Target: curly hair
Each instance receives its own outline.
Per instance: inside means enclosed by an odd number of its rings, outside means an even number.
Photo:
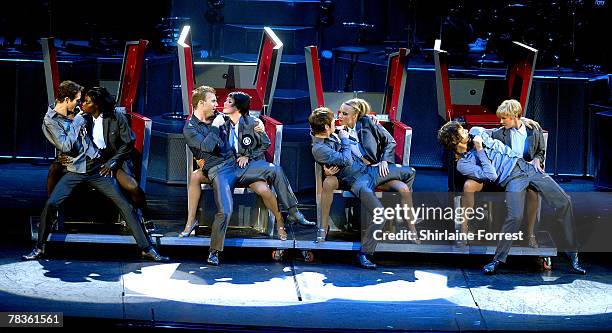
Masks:
[[[94,87],[87,91],[86,96],[89,96],[92,101],[100,110],[104,117],[112,116],[114,114],[115,106],[115,101],[111,94],[110,94],[106,88],[102,87]]]
[[[326,130],[325,126],[331,126],[331,124],[334,120],[333,112],[329,108],[325,107],[319,107],[312,112],[308,119],[312,131],[314,135],[320,134],[325,132]]]
[[[454,121],[449,121],[440,128],[438,132],[438,140],[444,147],[446,149],[450,151],[455,152],[457,146],[461,141],[461,137],[459,131],[462,127],[461,123]]]

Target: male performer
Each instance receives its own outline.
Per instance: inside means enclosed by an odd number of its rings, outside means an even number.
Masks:
[[[399,180],[411,189],[415,176],[414,168],[404,166],[388,165],[388,171],[381,170],[381,165],[366,165],[362,158],[351,146],[348,132],[340,129],[337,136],[335,132],[335,127],[333,113],[326,106],[314,110],[309,117],[313,140],[312,147],[312,152],[316,162],[328,166],[337,166],[339,170],[337,174],[343,188],[349,188],[352,193],[359,198],[367,211],[371,212],[382,205],[374,193],[376,187],[394,180]],[[376,245],[369,232],[358,254],[359,265],[364,268],[375,269],[377,265],[368,260],[367,255],[373,253]]]
[[[568,247],[571,251],[566,252],[571,261],[572,268],[576,273],[586,274],[585,270],[580,266],[577,252],[574,252],[577,247],[574,233],[573,216],[570,197],[563,190],[553,179],[532,164],[526,162],[522,157],[500,141],[491,138],[482,127],[472,127],[469,133],[458,122],[452,121],[442,126],[438,133],[438,140],[445,148],[454,153],[458,156],[457,169],[463,175],[477,179],[494,182],[506,189],[507,216],[500,233],[510,234],[518,232],[523,215],[525,203],[525,191],[528,186],[532,186],[548,203],[556,209],[556,219],[562,226]],[[505,262],[513,240],[503,238],[499,242],[492,262],[484,266],[483,270],[485,274],[494,274],[501,263]]]
[[[522,107],[518,101],[513,99],[503,101],[497,109],[496,114],[500,121],[501,127],[492,131],[491,137],[501,141],[509,147],[526,161],[534,165],[538,171],[544,172],[543,165],[545,158],[545,145],[543,131],[538,123],[528,118],[522,117]],[[528,234],[528,244],[532,247],[538,247],[534,229],[538,212],[539,202],[539,198],[536,192],[528,187],[526,198],[526,209],[528,226],[527,230]],[[474,192],[482,191],[486,184],[481,180],[468,178],[465,182],[463,188],[462,203],[463,207],[474,207]],[[463,224],[462,229],[467,232],[467,224]]]
[[[67,172],[57,184],[46,203],[41,215],[37,246],[28,254],[23,256],[23,260],[32,260],[41,258],[44,254],[45,245],[50,231],[54,214],[76,186],[82,183],[87,183],[113,201],[126,221],[138,245],[142,251],[141,255],[145,259],[156,261],[168,261],[168,258],[160,255],[151,243],[131,206],[122,194],[114,178],[103,176],[101,172],[102,161],[100,157],[100,153],[93,143],[86,129],[87,124],[85,118],[80,114],[75,116],[73,121],[68,118],[68,114],[74,111],[80,99],[83,88],[79,85],[71,81],[64,81],[59,85],[57,100],[53,110],[49,107],[43,121],[42,129],[47,139],[62,153],[67,154],[73,158],[72,162],[67,165]]]
[[[348,134],[351,141],[351,151],[367,165],[379,166],[379,176],[384,177],[389,173],[389,166],[395,167],[395,153],[396,143],[392,135],[374,118],[370,116],[371,108],[368,102],[359,98],[355,98],[343,102],[339,110],[339,118]],[[328,231],[328,218],[333,199],[333,193],[340,185],[335,174],[339,169],[333,166],[328,168],[324,165],[325,176],[321,196],[321,211],[322,225],[318,235],[318,241],[324,241]],[[392,180],[378,186],[381,190],[399,192],[401,196],[403,205],[412,206],[412,189],[400,180]],[[416,226],[410,222],[409,227],[413,233],[416,233]],[[414,243],[420,244],[418,237]]]
[[[212,228],[210,253],[207,262],[212,265],[219,265],[219,254],[223,249],[225,235],[233,210],[232,192],[237,185],[246,186],[258,181],[266,181],[273,184],[281,207],[288,210],[287,220],[291,223],[296,223],[311,226],[316,224],[305,219],[297,207],[297,200],[281,167],[267,162],[261,159],[265,150],[263,143],[269,143],[266,132],[255,134],[255,118],[249,116],[250,96],[241,92],[233,92],[227,98],[224,104],[223,115],[217,115],[210,124],[210,118],[202,120],[192,118],[185,126],[183,132],[187,143],[194,153],[195,158],[203,160],[203,171],[212,183],[217,210]]]

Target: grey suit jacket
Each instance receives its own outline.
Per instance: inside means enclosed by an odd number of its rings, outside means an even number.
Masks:
[[[239,121],[238,128],[239,137],[238,138],[238,156],[245,156],[249,157],[249,160],[264,160],[264,153],[269,148],[271,141],[265,132],[256,132],[255,128],[257,125],[256,118],[249,116],[241,116]],[[229,134],[230,124],[229,119],[225,125],[225,129]],[[229,139],[229,135],[227,135],[227,139]]]
[[[528,162],[534,160],[532,159],[538,158],[541,162],[544,166],[545,158],[545,145],[543,133],[543,130],[535,128],[531,128],[526,125],[528,145],[528,154],[523,158]],[[491,137],[498,140],[502,141],[507,146],[511,147],[511,131],[503,127],[493,130]]]
[[[392,135],[381,125],[377,125],[367,116],[362,116],[357,122],[355,127],[359,140],[361,146],[365,152],[364,156],[370,163],[375,164],[382,161],[386,161],[390,163],[395,163],[395,153],[396,143]]]

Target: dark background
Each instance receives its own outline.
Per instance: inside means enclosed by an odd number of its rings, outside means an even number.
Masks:
[[[361,56],[356,64],[353,90],[380,92],[384,90],[387,55],[402,46],[410,49],[407,84],[402,121],[413,128],[411,166],[442,169],[445,161],[435,136],[442,120],[438,117],[432,54],[433,40],[443,38],[443,48],[450,53],[451,76],[487,77],[495,80],[504,78],[506,65],[504,47],[512,40],[520,41],[539,49],[527,116],[539,121],[549,132],[547,159],[548,172],[592,177],[596,172],[598,149],[594,113],[609,109],[612,50],[609,35],[610,1],[404,1],[396,0],[330,1],[216,0],[96,1],[38,1],[24,0],[0,4],[0,108],[3,120],[0,125],[0,157],[51,157],[53,152],[38,129],[46,103],[40,37],[56,36],[61,79],[74,79],[87,87],[119,80],[122,53],[126,40],[147,39],[149,43],[135,107],[138,112],[154,119],[153,130],[166,133],[180,132],[180,121],[173,125],[160,119],[166,113],[182,113],[175,41],[182,26],[189,23],[192,27],[194,61],[213,60],[255,62],[263,26],[271,26],[285,44],[274,100],[273,116],[285,124],[282,161],[296,191],[312,186],[311,169],[301,170],[293,161],[309,158],[307,117],[310,112],[303,46],[319,45],[323,83],[326,91],[341,89],[350,61],[348,57],[333,51],[338,46],[364,46],[370,53]],[[358,29],[345,26],[349,22],[370,24],[368,28]],[[175,168],[161,160],[154,160],[152,165],[168,165],[160,174]],[[170,156],[166,151],[152,151],[153,156]],[[333,65],[333,56],[338,56],[337,63]],[[302,176],[304,186],[297,184]]]

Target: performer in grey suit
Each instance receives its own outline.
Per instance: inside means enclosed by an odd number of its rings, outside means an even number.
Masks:
[[[142,252],[142,258],[154,261],[168,261],[168,258],[160,255],[151,242],[132,207],[121,192],[115,178],[102,174],[104,161],[90,134],[86,118],[81,114],[76,115],[72,121],[67,114],[74,112],[81,96],[82,87],[71,81],[64,81],[59,85],[57,100],[53,109],[49,107],[43,121],[42,129],[48,140],[62,153],[68,154],[71,158],[71,162],[67,166],[68,173],[63,176],[54,188],[41,214],[37,246],[28,254],[21,257],[25,260],[34,260],[43,257],[46,243],[55,213],[77,185],[87,183],[110,199],[117,207],[125,220]]]
[[[261,159],[270,142],[265,132],[255,132],[255,118],[249,116],[250,96],[242,92],[234,92],[229,94],[224,104],[223,115],[217,115],[210,124],[202,123],[195,124],[190,122],[186,124],[183,132],[190,148],[197,148],[197,158],[204,160],[203,168],[212,184],[217,211],[212,228],[210,253],[207,262],[212,265],[219,265],[219,254],[222,250],[226,232],[233,210],[233,190],[238,185],[246,187],[255,182],[262,181],[269,182],[274,186],[280,206],[288,211],[287,220],[291,223],[297,223],[312,226],[316,223],[306,220],[297,207],[297,200],[281,167]]]
[[[336,135],[333,113],[328,108],[322,107],[313,111],[309,118],[312,134],[312,152],[316,162],[328,167],[334,166],[338,168],[337,176],[343,187],[348,189],[359,198],[366,211],[371,212],[376,208],[382,207],[381,203],[374,193],[376,187],[395,180],[399,181],[411,189],[415,176],[415,172],[413,168],[402,166],[391,165],[384,173],[380,165],[373,166],[365,163],[362,156],[357,155],[355,148],[350,148],[352,144],[347,131],[340,129]],[[367,236],[362,244],[358,257],[359,265],[364,268],[375,269],[376,265],[366,257],[373,253],[376,245],[372,237]],[[367,235],[372,235],[371,230],[367,230]]]
[[[528,118],[522,117],[522,109],[521,104],[517,101],[512,99],[503,101],[497,109],[496,114],[500,120],[501,127],[493,130],[491,137],[501,141],[508,146],[526,161],[534,165],[535,168],[543,172],[545,157],[545,145],[543,131],[538,123]],[[534,247],[538,247],[538,245],[534,231],[540,205],[540,198],[534,190],[528,188],[526,194],[526,210],[528,242],[529,246]],[[483,190],[485,186],[491,184],[481,180],[473,178],[467,178],[463,184],[462,205],[465,208],[474,206],[474,192],[479,192]],[[461,225],[463,233],[468,231],[467,222]]]
[[[570,259],[574,271],[583,274],[587,273],[579,264],[574,228],[571,199],[551,177],[537,169],[534,165],[526,162],[522,157],[500,141],[490,137],[484,128],[478,127],[471,128],[469,132],[456,121],[451,121],[442,126],[438,133],[438,139],[445,148],[458,156],[457,169],[462,175],[485,181],[491,181],[506,189],[507,216],[500,233],[514,233],[518,232],[523,215],[525,203],[525,191],[528,186],[532,186],[543,198],[550,205],[556,209],[555,217],[563,229],[567,245],[570,250],[566,253]],[[483,268],[485,274],[494,274],[500,263],[505,262],[513,241],[505,238],[499,241],[493,261]]]
[[[350,147],[355,156],[362,160],[365,165],[378,167],[380,177],[385,177],[392,169],[401,168],[414,172],[412,168],[395,163],[395,155],[396,143],[392,135],[371,115],[371,107],[367,101],[359,98],[354,98],[341,103],[338,116],[345,130],[349,133]],[[325,240],[329,227],[328,222],[329,214],[333,200],[333,192],[342,186],[335,175],[339,170],[337,166],[323,165],[324,173],[324,179],[322,184],[321,203],[321,214],[322,224],[318,232],[317,240],[320,242]],[[381,190],[399,192],[401,196],[403,205],[412,206],[412,187],[398,179],[393,179],[378,186]],[[412,232],[416,233],[416,227],[412,223],[408,225]],[[348,186],[342,184],[344,189],[348,190]],[[415,242],[420,243],[418,237]]]

